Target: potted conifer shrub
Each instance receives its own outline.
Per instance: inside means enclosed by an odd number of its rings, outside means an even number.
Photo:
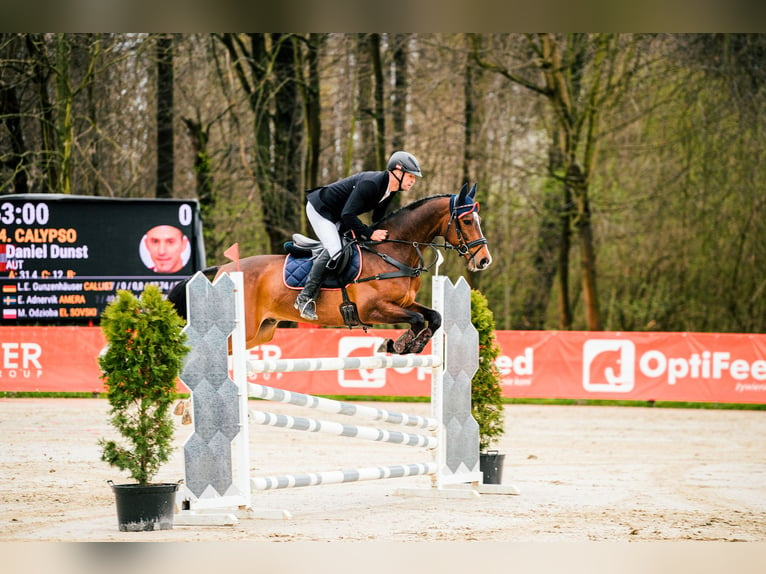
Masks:
[[[169,412],[176,395],[176,381],[189,348],[185,345],[186,334],[182,332],[183,322],[170,302],[164,299],[158,286],[150,285],[145,288],[139,299],[130,291],[121,290],[103,312],[100,325],[108,345],[98,359],[110,407],[110,423],[121,436],[121,440],[99,439],[103,461],[128,473],[137,482],[129,484],[115,484],[109,481],[116,498],[119,531],[138,531],[172,529],[177,483],[152,483],[162,464],[168,461],[173,449],[174,424]]]
[[[496,340],[494,316],[484,295],[476,290],[471,290],[471,320],[478,333],[479,343],[479,367],[472,379],[471,399],[472,403],[472,414],[479,427],[480,459],[480,470],[484,473],[484,484],[501,484],[504,455],[495,450],[489,450],[491,445],[497,441],[504,434],[504,408],[502,398],[502,378],[495,361],[501,352]]]

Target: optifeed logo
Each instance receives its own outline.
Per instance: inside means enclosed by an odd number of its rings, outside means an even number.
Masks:
[[[679,382],[699,380],[722,381],[726,380],[743,381],[751,380],[757,382],[766,381],[766,359],[758,359],[751,361],[740,358],[733,358],[731,351],[713,351],[707,350],[691,353],[688,357],[670,356],[658,349],[648,349],[637,357],[634,342],[627,340],[605,340],[596,339],[586,341],[583,347],[583,385],[585,390],[593,392],[628,392],[634,388],[637,375],[651,379],[664,378],[669,386]]]
[[[593,339],[585,342],[583,349],[583,386],[586,391],[593,392],[631,392],[635,385],[635,346],[632,341],[611,339],[605,340]]]

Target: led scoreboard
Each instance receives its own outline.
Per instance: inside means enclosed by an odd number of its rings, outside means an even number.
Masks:
[[[205,255],[198,201],[194,200],[159,199],[120,199],[84,196],[41,194],[0,196],[0,276],[2,325],[32,324],[53,325],[97,324],[102,311],[120,289],[130,290],[137,295],[149,284],[155,284],[166,294],[180,281],[205,267]]]

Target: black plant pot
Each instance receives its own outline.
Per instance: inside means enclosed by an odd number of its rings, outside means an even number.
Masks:
[[[175,494],[178,488],[178,483],[163,483],[143,485],[135,484],[125,484],[117,485],[108,481],[115,495],[119,530],[130,532],[161,530],[168,530],[173,528],[175,505]]]
[[[495,450],[480,453],[480,470],[483,474],[483,484],[502,484],[502,473],[505,454],[501,454]]]

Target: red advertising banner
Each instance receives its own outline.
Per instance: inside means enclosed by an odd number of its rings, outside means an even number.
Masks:
[[[517,331],[497,331],[497,338],[502,351],[497,363],[503,378],[503,396],[511,398],[539,398],[679,401],[733,403],[766,403],[766,335],[682,333]],[[100,392],[103,388],[96,358],[105,344],[99,327],[1,327],[0,332],[0,391],[19,391]],[[410,368],[301,373],[249,374],[250,381],[310,394],[331,395],[430,396],[430,368]],[[372,356],[383,338],[399,336],[398,330],[372,330],[368,333],[343,329],[280,329],[272,341],[250,350],[251,359]]]
[[[105,343],[99,327],[0,327],[0,391],[51,392],[102,392],[103,388],[97,358]]]
[[[507,397],[677,401],[733,403],[766,403],[766,335],[685,333],[513,331],[498,331],[496,336],[503,351],[497,362],[503,377],[503,395]]]

